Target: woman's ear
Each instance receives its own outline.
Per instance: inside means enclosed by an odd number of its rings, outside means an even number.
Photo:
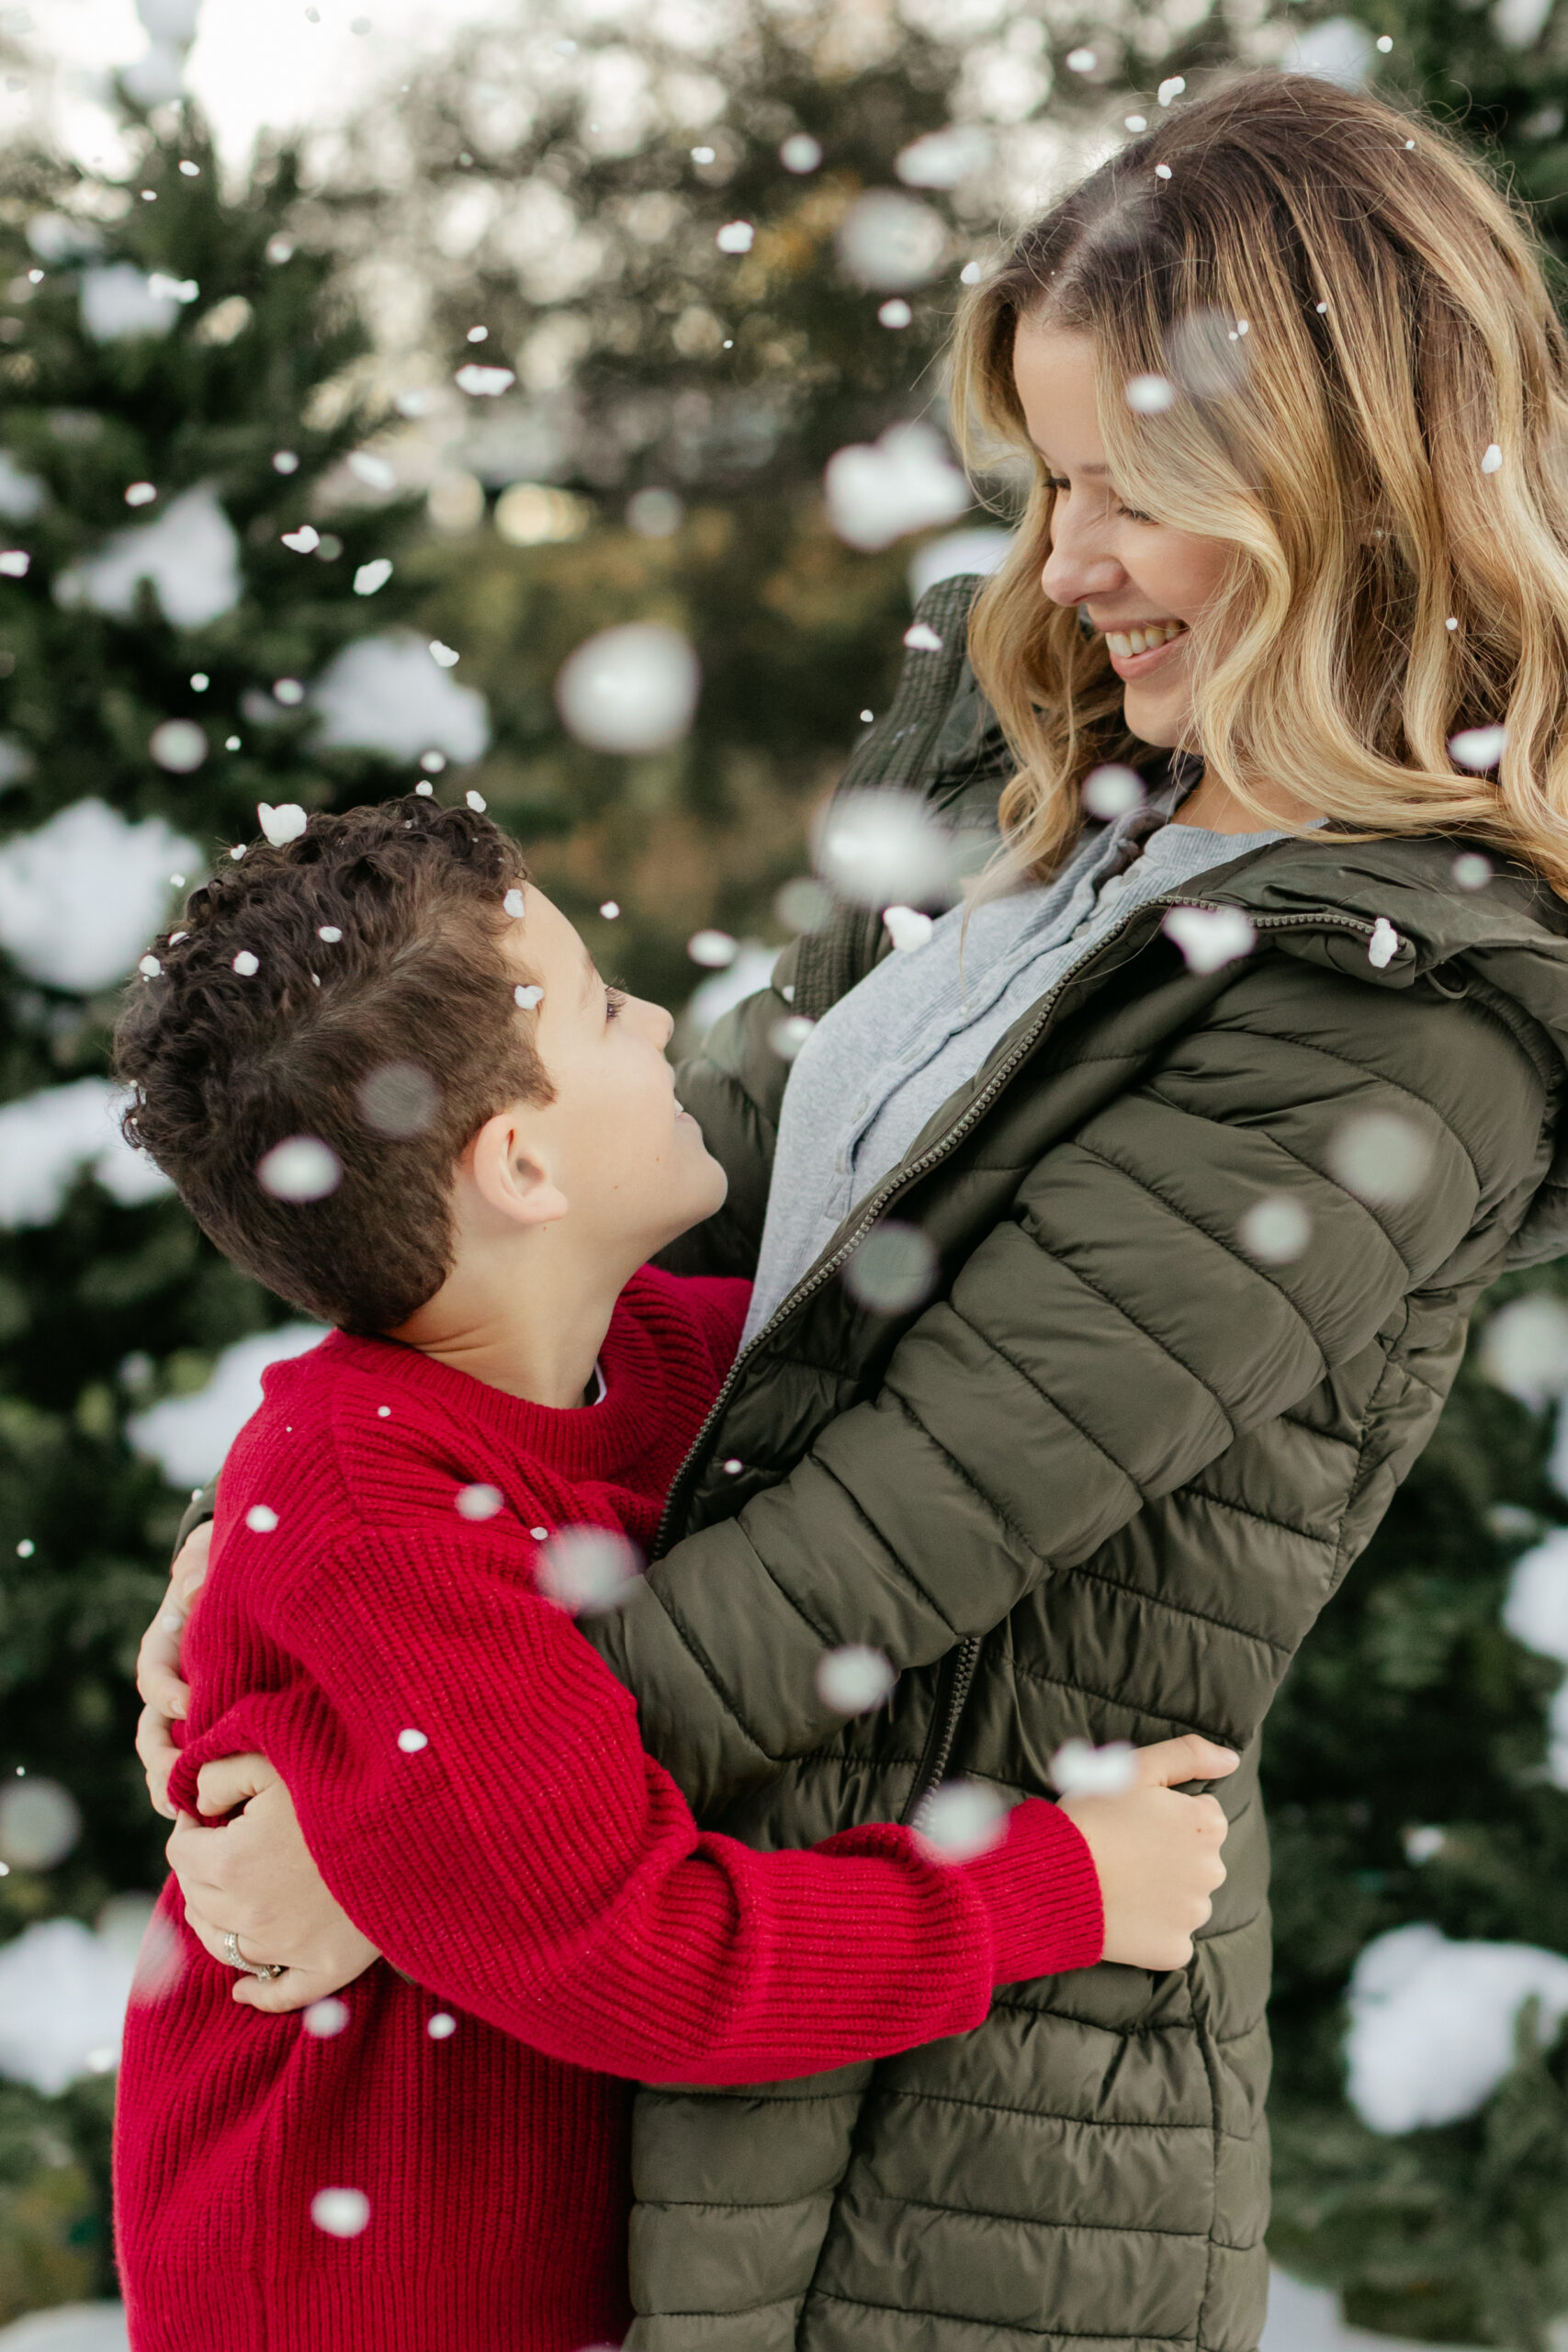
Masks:
[[[466,1151],[462,1164],[483,1209],[524,1228],[553,1223],[568,1214],[570,1203],[553,1179],[547,1154],[537,1136],[530,1133],[529,1105],[515,1104],[494,1115],[477,1133]]]

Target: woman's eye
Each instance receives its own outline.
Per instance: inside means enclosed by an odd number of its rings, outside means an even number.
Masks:
[[[1116,512],[1125,518],[1142,523],[1152,523],[1153,518],[1146,514],[1122,505],[1118,505]],[[1044,478],[1046,486],[1060,494],[1066,492],[1070,490],[1070,484],[1066,479],[1048,475]]]

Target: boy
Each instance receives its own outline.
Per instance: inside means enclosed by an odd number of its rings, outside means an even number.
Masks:
[[[171,1174],[201,1225],[237,1264],[338,1329],[316,1351],[276,1368],[220,1482],[214,1566],[186,1645],[195,1694],[170,1793],[193,1813],[203,1763],[249,1749],[280,1770],[327,1885],[386,1961],[304,2018],[246,2015],[231,1974],[184,1928],[170,1890],[128,2022],[116,2152],[119,2256],[136,2352],[573,2352],[626,2326],[626,2076],[721,2084],[776,2078],[894,2051],[977,2024],[997,1984],[1114,1957],[1164,1966],[1223,1877],[1219,1806],[1146,1784],[1118,1799],[1019,1805],[988,1851],[945,1862],[910,1831],[878,1825],[807,1851],[761,1855],[697,1828],[674,1785],[638,1746],[634,1702],[571,1626],[569,1607],[612,1603],[628,1534],[641,1544],[739,1341],[746,1285],[665,1277],[647,1259],[721,1202],[726,1180],[672,1093],[666,1013],[604,988],[570,924],[530,885],[515,848],[483,818],[417,797],[311,823],[287,847],[256,844],[192,899],[182,930],[157,944],[119,1025],[118,1065],[137,1091],[127,1129]],[[1218,1777],[1235,1758],[1184,1742],[1168,1778]]]

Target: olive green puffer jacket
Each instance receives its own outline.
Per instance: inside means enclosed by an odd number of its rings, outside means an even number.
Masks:
[[[1462,1350],[1468,1311],[1496,1273],[1568,1248],[1568,1189],[1555,1134],[1568,1055],[1568,909],[1516,868],[1469,894],[1452,881],[1453,841],[1355,842],[1324,832],[1257,850],[1175,895],[1251,916],[1255,951],[1207,975],[1190,970],[1160,929],[1164,904],[1134,910],[1068,981],[1020,1022],[865,1201],[739,1363],[672,1495],[658,1560],[626,1608],[590,1634],[638,1698],[644,1735],[707,1819],[759,1846],[804,1845],[855,1822],[902,1816],[936,1777],[971,1775],[1009,1795],[1048,1793],[1048,1758],[1067,1736],[1148,1742],[1190,1728],[1242,1747],[1244,1768],[1218,1791],[1232,1819],[1226,1883],[1189,1969],[1160,1976],[1113,1965],[1006,1989],[975,2032],[827,2078],[724,2094],[638,2093],[632,2249],[637,2352],[1039,2352],[1039,2346],[1254,2347],[1265,2301],[1268,1855],[1257,1790],[1258,1735],[1281,1676],[1432,1430]],[[767,1037],[790,1009],[817,1016],[886,948],[876,920],[850,915],[783,957],[773,987],[722,1023],[678,1085],[732,1176],[729,1203],[676,1261],[746,1272],[754,1263],[784,1070]],[[967,581],[933,590],[920,611],[946,646],[910,656],[904,689],[847,780],[915,783],[946,806],[995,787],[998,747],[962,661]],[[939,1253],[939,1290],[918,1313],[876,1315],[838,1279],[853,1246],[884,1213],[919,1223]],[[844,1727],[818,1697],[814,1673],[825,1649],[872,1643],[901,1670],[886,1706]],[[1311,1231],[1300,1256],[1260,1263],[1239,1238],[1248,1210],[1276,1195],[1300,1204]],[[1399,934],[1391,961],[1368,957],[1378,917]]]

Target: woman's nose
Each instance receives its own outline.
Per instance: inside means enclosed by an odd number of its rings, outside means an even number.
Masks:
[[[1042,570],[1041,584],[1047,600],[1057,605],[1076,605],[1111,598],[1119,592],[1126,576],[1116,558],[1096,554],[1092,548],[1066,542],[1054,545]]]

